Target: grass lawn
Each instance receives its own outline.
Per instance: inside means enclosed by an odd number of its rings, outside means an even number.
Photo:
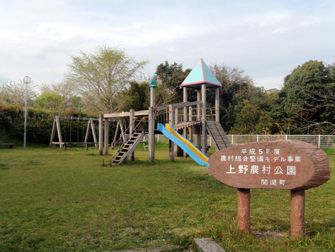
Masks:
[[[306,210],[305,214],[307,237],[297,240],[290,239],[290,191],[270,190],[251,190],[251,230],[256,231],[273,231],[282,233],[285,238],[260,240],[251,235],[238,236],[237,219],[237,190],[222,184],[209,175],[206,168],[200,166],[190,159],[176,158],[175,162],[168,162],[168,148],[160,145],[156,150],[156,160],[154,164],[148,164],[148,152],[140,148],[136,153],[136,161],[113,167],[102,167],[102,158],[96,149],[70,148],[66,151],[48,148],[8,149],[0,149],[0,251],[105,251],[173,245],[179,245],[182,251],[192,243],[195,237],[211,237],[227,251],[335,251],[335,209],[334,180],[335,156],[329,156],[332,173],[332,179],[322,186],[306,191]]]

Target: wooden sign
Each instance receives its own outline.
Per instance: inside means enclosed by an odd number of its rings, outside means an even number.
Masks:
[[[209,173],[224,184],[237,188],[252,189],[279,189],[298,190],[307,189],[321,185],[330,179],[330,174],[328,158],[327,154],[322,150],[311,144],[299,141],[275,141],[269,142],[253,143],[229,147],[213,154],[209,159]]]
[[[237,188],[238,206],[238,212],[237,216],[240,232],[250,232],[250,189],[284,189],[291,190],[291,236],[297,238],[305,235],[305,222],[304,218],[305,204],[305,190],[311,188],[316,187],[321,185],[330,179],[330,173],[328,157],[324,151],[311,144],[305,142],[288,140],[290,141],[277,141],[256,143],[234,146],[218,151],[209,158],[209,173],[218,180],[227,185]]]

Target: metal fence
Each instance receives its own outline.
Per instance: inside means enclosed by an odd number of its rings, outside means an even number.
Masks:
[[[297,140],[307,142],[315,145],[319,147],[335,147],[335,135],[227,135],[230,142],[234,145],[239,145],[254,142],[276,141],[277,140]],[[155,135],[155,142],[160,143],[168,143],[168,139],[163,135]],[[210,136],[208,136],[208,145],[214,146],[214,142],[212,140]],[[194,139],[197,139],[195,134]]]
[[[249,143],[254,142],[263,142],[267,141],[286,140],[295,140],[302,141],[316,145],[318,148],[323,147],[335,147],[335,135],[228,135],[228,138],[233,145],[237,145]]]

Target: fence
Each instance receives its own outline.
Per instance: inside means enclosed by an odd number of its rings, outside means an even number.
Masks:
[[[239,145],[254,142],[276,141],[277,140],[295,140],[307,142],[318,146],[318,148],[323,147],[335,147],[335,135],[227,135],[230,142],[234,145]],[[158,143],[167,143],[168,139],[163,135],[155,135],[155,141]],[[215,146],[210,136],[208,136],[208,145]],[[196,134],[193,138],[196,139]]]
[[[233,145],[246,144],[244,143],[257,142],[273,141],[280,140],[295,140],[307,142],[315,145],[319,147],[317,148],[324,147],[335,147],[335,135],[228,135],[228,138]]]

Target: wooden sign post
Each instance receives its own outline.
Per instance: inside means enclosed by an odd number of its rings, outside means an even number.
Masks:
[[[272,142],[250,143],[250,144],[234,146],[224,149],[212,155],[209,160],[209,173],[224,184],[237,188],[238,202],[238,223],[240,232],[250,232],[250,189],[272,189],[291,190],[291,237],[300,237],[305,234],[305,222],[304,218],[305,204],[305,190],[311,188],[316,187],[321,185],[330,179],[330,173],[328,157],[325,152],[313,145],[305,142],[297,141],[274,141]]]

